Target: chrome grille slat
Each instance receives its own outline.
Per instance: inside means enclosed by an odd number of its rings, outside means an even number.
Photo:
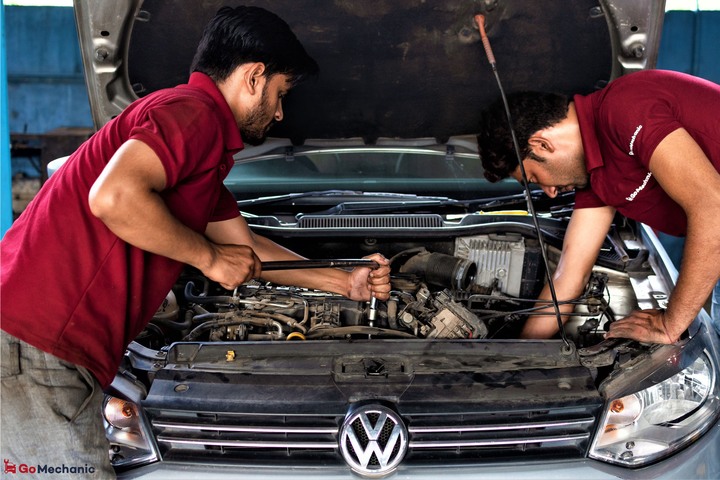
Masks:
[[[510,439],[469,440],[426,441],[411,441],[409,445],[411,449],[440,448],[472,448],[502,446],[511,446],[550,443],[571,442],[588,439],[590,434],[577,434],[575,435],[551,436],[541,437]]]
[[[200,439],[177,437],[169,437],[160,435],[156,437],[157,441],[161,443],[167,443],[221,447],[248,448],[271,449],[338,449],[337,442],[302,442],[260,441],[232,440],[216,440],[204,438]]]
[[[538,422],[531,422],[519,424],[486,425],[468,426],[448,426],[426,427],[411,427],[407,430],[412,434],[443,433],[479,432],[488,431],[519,430],[527,429],[548,428],[569,427],[587,425],[593,424],[594,420],[591,416],[587,418],[570,421]]]

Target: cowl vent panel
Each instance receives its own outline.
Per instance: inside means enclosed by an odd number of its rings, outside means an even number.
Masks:
[[[368,216],[364,215],[322,216],[305,215],[298,220],[298,227],[307,229],[316,228],[350,228],[355,229],[359,228],[376,229],[411,228],[443,228],[443,222],[442,217],[438,215],[378,215]]]

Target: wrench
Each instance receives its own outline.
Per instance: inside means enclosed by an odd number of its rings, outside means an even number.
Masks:
[[[367,259],[323,259],[319,260],[302,260],[280,261],[275,261],[261,262],[262,270],[265,271],[285,270],[304,269],[325,268],[348,267],[367,267],[375,269],[380,266],[377,262]]]

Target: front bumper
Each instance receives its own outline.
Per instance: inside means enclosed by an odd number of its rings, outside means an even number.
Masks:
[[[720,423],[716,423],[714,427],[688,448],[671,457],[651,466],[635,470],[618,467],[591,460],[566,462],[518,463],[477,467],[449,467],[441,465],[430,467],[400,468],[386,479],[435,480],[442,477],[457,480],[476,480],[481,475],[483,479],[547,480],[606,479],[623,478],[629,480],[664,479],[670,480],[713,479],[720,478]],[[219,466],[208,464],[187,464],[161,462],[118,474],[118,479],[164,480],[168,478],[179,480],[233,480],[239,478],[246,480],[268,480],[281,479],[304,480],[356,480],[360,478],[348,469],[330,468],[275,468],[269,464],[266,468],[234,466]]]

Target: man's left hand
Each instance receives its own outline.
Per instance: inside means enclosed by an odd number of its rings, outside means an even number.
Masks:
[[[628,316],[611,324],[608,332],[605,338],[626,338],[646,343],[669,344],[675,343],[678,339],[673,337],[666,327],[667,319],[665,309],[650,309],[648,310],[639,310],[634,311]]]

